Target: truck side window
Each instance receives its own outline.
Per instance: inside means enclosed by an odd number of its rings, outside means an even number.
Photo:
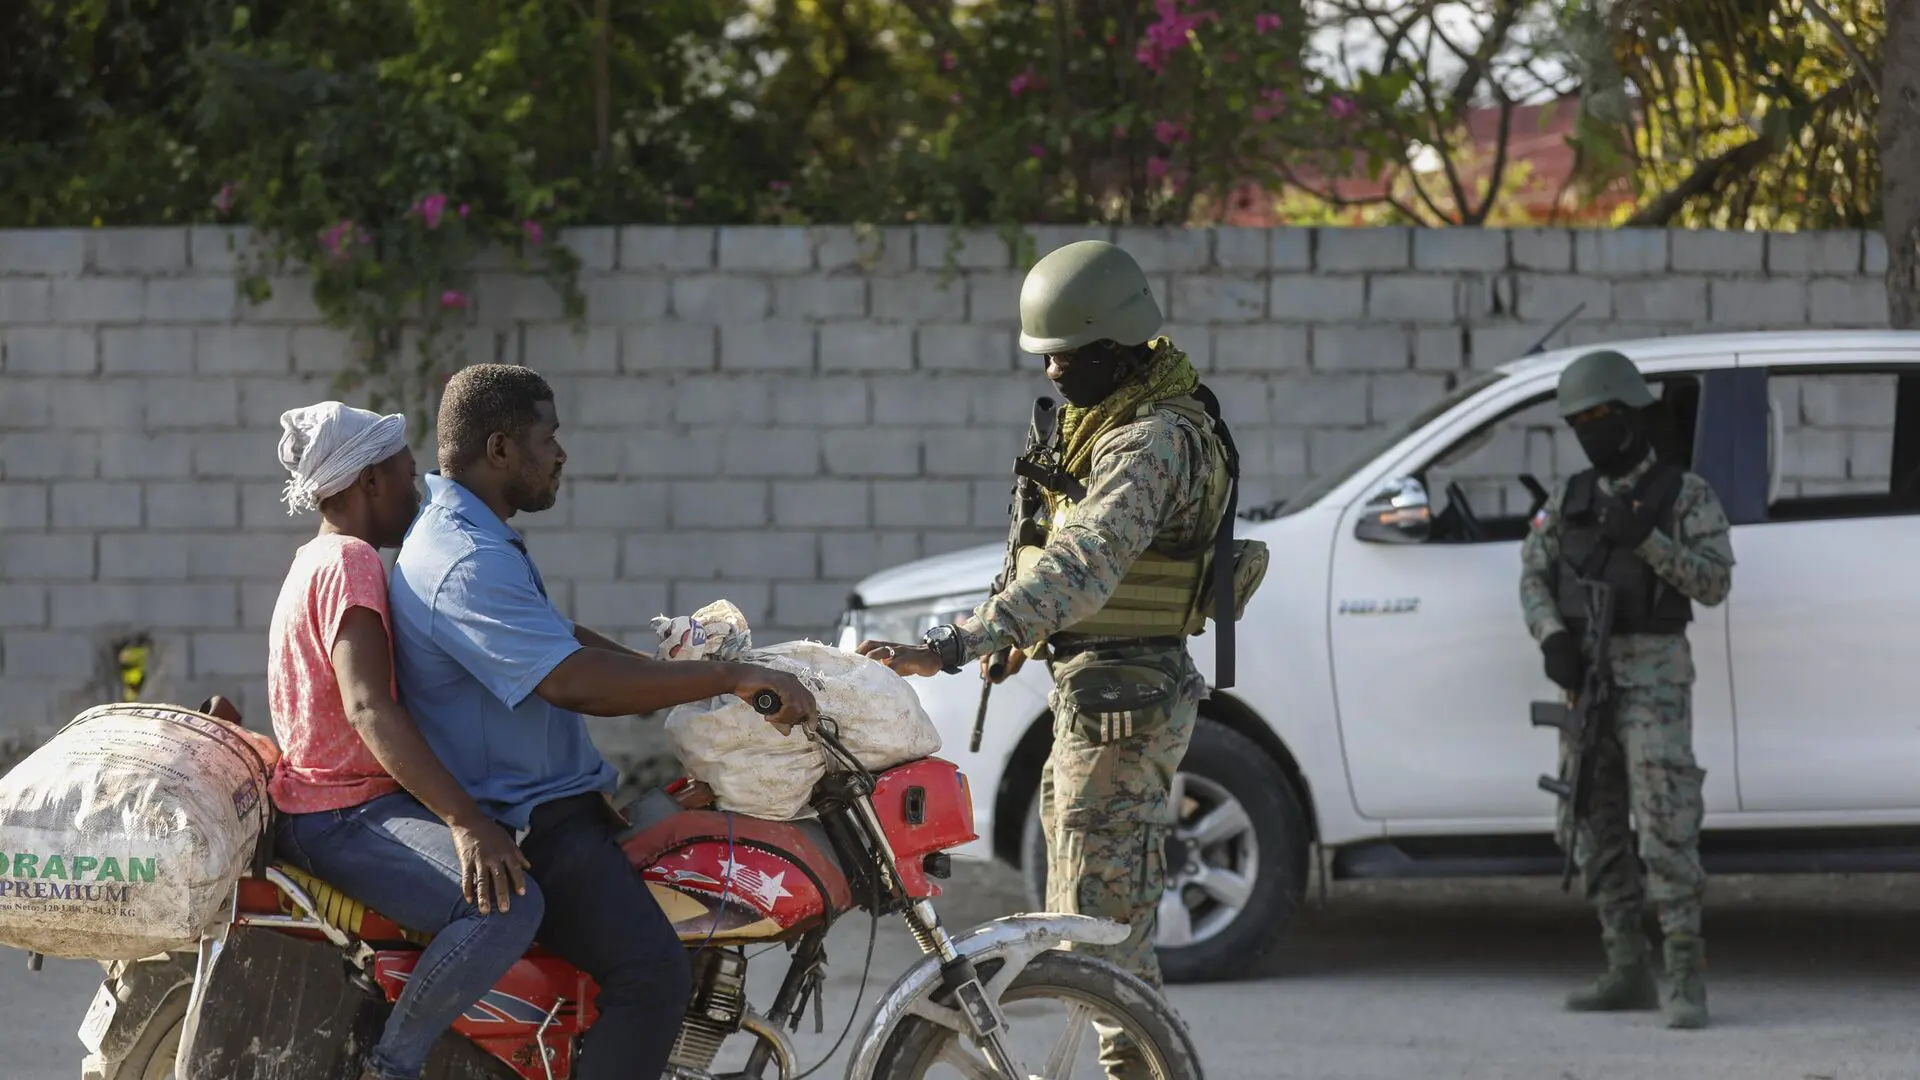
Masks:
[[[1845,367],[1779,368],[1769,371],[1769,521],[1808,521],[1920,513],[1920,372],[1908,367],[1852,365]]]
[[[1559,416],[1552,393],[1530,399],[1489,422],[1452,445],[1418,473],[1437,510],[1429,543],[1516,542],[1524,537],[1532,511],[1541,498],[1527,482],[1548,494],[1589,464],[1576,439]],[[1650,435],[1658,455],[1686,467],[1690,465],[1701,390],[1699,377],[1692,375],[1656,375],[1648,377],[1659,400],[1650,412]]]

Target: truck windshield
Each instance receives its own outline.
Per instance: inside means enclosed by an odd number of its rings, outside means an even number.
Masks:
[[[1416,414],[1386,429],[1360,447],[1346,460],[1315,477],[1292,495],[1278,503],[1246,511],[1241,515],[1258,521],[1287,516],[1316,502],[1390,447],[1448,411],[1506,376],[1501,371],[1486,371],[1473,376]]]

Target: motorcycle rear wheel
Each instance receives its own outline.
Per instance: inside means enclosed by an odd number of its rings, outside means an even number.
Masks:
[[[1082,954],[1052,949],[1035,957],[1008,985],[997,1003],[1003,1010],[1022,1001],[1050,999],[1068,1006],[1068,1025],[1049,1047],[1035,1051],[1023,1036],[1021,1017],[1008,1015],[1008,1035],[1022,1067],[1037,1080],[1068,1080],[1104,1076],[1098,1061],[1098,1037],[1091,1027],[1095,1018],[1123,1029],[1141,1049],[1148,1070],[1140,1075],[1157,1080],[1203,1080],[1197,1052],[1185,1028],[1163,997],[1137,978],[1113,965]],[[872,1080],[930,1080],[956,1077],[981,1080],[998,1075],[967,1036],[917,1015],[904,1017],[879,1054]],[[984,982],[992,981],[994,961],[981,961],[978,970]],[[1002,1080],[1028,1080],[1025,1076]]]

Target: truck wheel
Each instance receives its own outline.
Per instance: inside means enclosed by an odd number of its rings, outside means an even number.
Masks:
[[[118,1066],[115,1080],[178,1080],[176,1061],[183,1032],[191,994],[191,985],[184,985],[173,989],[154,1012],[142,1034]]]
[[[1170,983],[1221,981],[1258,972],[1282,940],[1304,895],[1307,871],[1308,832],[1298,796],[1282,770],[1258,745],[1225,725],[1202,716],[1175,779],[1175,807],[1180,820],[1167,845],[1168,884],[1157,917],[1156,950],[1165,980]],[[1039,820],[1037,789],[1023,831],[1021,862],[1029,902],[1037,910],[1046,910],[1046,844]]]

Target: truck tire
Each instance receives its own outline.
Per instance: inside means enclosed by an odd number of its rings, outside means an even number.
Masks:
[[[191,993],[191,985],[182,985],[174,988],[154,1011],[141,1034],[127,1054],[116,1066],[115,1080],[177,1080],[176,1060],[185,1024]]]
[[[1180,934],[1162,919],[1156,930],[1158,960],[1167,983],[1223,981],[1260,973],[1283,940],[1304,895],[1307,882],[1309,832],[1298,794],[1280,767],[1253,741],[1219,722],[1202,715],[1178,774],[1183,790],[1180,824],[1168,845],[1169,897],[1161,911],[1178,901],[1189,913],[1188,934]],[[1023,829],[1021,867],[1029,902],[1038,910],[1046,910],[1046,844],[1039,820],[1037,787]],[[1211,821],[1210,841],[1195,850],[1190,843],[1195,825]]]

